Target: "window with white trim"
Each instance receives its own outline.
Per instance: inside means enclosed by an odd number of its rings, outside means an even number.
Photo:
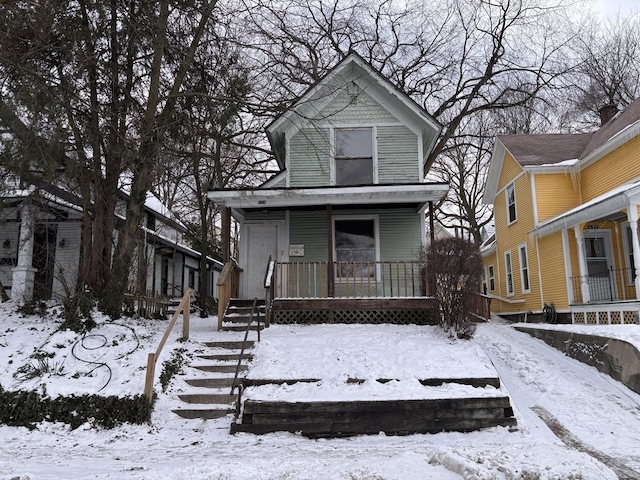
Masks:
[[[506,282],[507,292],[507,296],[511,296],[514,295],[514,289],[512,269],[512,260],[510,250],[506,250],[504,254],[505,258]]]
[[[494,265],[489,265],[488,269],[489,275],[489,290],[491,291],[495,291],[495,282]]]
[[[516,207],[515,188],[513,182],[505,188],[507,211],[507,216],[508,224],[515,222],[517,218],[516,211]]]
[[[530,293],[530,287],[529,270],[528,263],[527,248],[526,244],[521,244],[519,247],[520,273],[521,273],[522,293]]]
[[[335,185],[368,185],[373,184],[374,178],[373,145],[373,128],[340,128],[335,130]]]
[[[334,219],[334,237],[335,261],[339,263],[335,271],[337,279],[358,278],[367,277],[376,278],[376,263],[378,254],[377,245],[377,218],[353,218],[351,219]]]

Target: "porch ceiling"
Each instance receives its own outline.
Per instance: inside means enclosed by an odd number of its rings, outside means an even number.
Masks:
[[[640,182],[634,182],[616,188],[582,205],[551,219],[543,222],[530,233],[540,238],[558,231],[589,221],[594,221],[600,218],[609,218],[622,210],[631,206],[640,204]]]
[[[423,210],[430,201],[437,202],[447,194],[450,185],[444,183],[422,183],[418,184],[347,186],[298,188],[217,190],[209,191],[208,195],[210,200],[222,206],[234,209],[286,208],[316,206],[321,205],[369,205],[392,204],[416,204],[417,210]]]

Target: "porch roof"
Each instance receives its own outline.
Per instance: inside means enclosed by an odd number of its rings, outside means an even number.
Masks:
[[[586,222],[599,219],[618,212],[627,207],[640,204],[640,181],[637,181],[622,185],[607,192],[577,207],[562,214],[540,223],[530,234],[540,238],[558,231]]]
[[[419,183],[417,184],[384,184],[360,186],[330,186],[326,187],[238,189],[212,190],[208,194],[210,200],[222,206],[237,210],[252,209],[306,207],[325,205],[370,205],[393,204],[416,204],[417,211],[424,210],[428,202],[441,200],[447,193],[450,186],[446,183]]]

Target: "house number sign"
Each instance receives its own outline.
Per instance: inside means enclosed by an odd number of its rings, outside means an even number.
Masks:
[[[292,257],[300,257],[304,256],[304,245],[302,244],[300,245],[290,245],[289,248],[289,256]]]

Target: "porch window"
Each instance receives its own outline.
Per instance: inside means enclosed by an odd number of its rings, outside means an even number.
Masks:
[[[373,184],[374,177],[373,172],[373,132],[371,128],[360,128],[346,129],[335,129],[335,181],[336,185],[356,185]]]
[[[522,289],[523,293],[530,293],[529,273],[528,262],[527,249],[526,244],[521,244],[519,248],[520,270],[521,274]]]
[[[489,265],[488,269],[489,275],[489,290],[491,291],[495,291],[495,282],[494,267],[493,265]]]
[[[508,224],[515,222],[517,218],[516,215],[516,206],[515,191],[514,184],[512,183],[506,187],[506,198],[507,208]]]
[[[506,251],[504,255],[505,255],[506,282],[507,290],[507,296],[510,296],[514,295],[514,286],[513,282],[511,254],[510,251]]]
[[[339,278],[359,278],[366,277],[375,278],[376,266],[376,219],[357,219],[341,220],[335,219],[334,224],[335,258],[338,264],[335,275]]]

